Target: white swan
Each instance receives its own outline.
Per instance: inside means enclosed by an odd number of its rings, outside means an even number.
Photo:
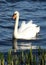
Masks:
[[[16,22],[15,24],[14,35],[15,38],[18,39],[30,40],[31,39],[34,37],[36,37],[37,33],[40,31],[40,27],[39,27],[35,24],[32,23],[32,19],[31,21],[28,21],[30,22],[26,24],[25,21],[23,21],[20,28],[18,29],[19,16],[19,12],[17,10],[15,13],[14,11],[13,18]]]

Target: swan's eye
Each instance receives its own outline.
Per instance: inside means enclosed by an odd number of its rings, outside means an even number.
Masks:
[[[16,14],[13,14],[14,17]]]

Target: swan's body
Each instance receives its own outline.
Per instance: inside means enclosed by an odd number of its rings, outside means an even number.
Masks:
[[[25,21],[23,21],[20,28],[18,30],[18,26],[19,16],[19,12],[16,11],[14,14],[13,19],[16,19],[15,27],[14,32],[14,37],[17,39],[22,39],[29,40],[35,37],[36,37],[37,33],[40,31],[40,27],[39,27],[35,24],[32,23],[32,19],[31,21],[28,21],[30,22],[26,24]]]

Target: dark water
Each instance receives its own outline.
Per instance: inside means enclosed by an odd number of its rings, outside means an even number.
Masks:
[[[40,26],[40,32],[37,37],[38,38],[40,39],[38,39],[29,41],[23,42],[25,41],[18,41],[18,44],[23,43],[27,43],[28,45],[28,43],[32,45],[33,46],[43,46],[41,47],[46,49],[46,2],[42,1],[37,1],[33,2],[35,1],[31,1],[27,0],[29,1],[25,0],[26,1],[22,0],[23,1],[19,0],[20,1],[16,0],[17,1],[13,0],[15,1],[9,0],[11,1],[7,0],[0,0],[0,51],[4,51],[2,52],[8,51],[11,47],[12,49],[12,38],[14,26],[14,20],[12,18],[13,12],[17,10],[18,11],[20,12],[20,15],[19,28],[23,20],[27,21],[25,22],[28,23],[28,21],[33,20],[33,23],[38,24],[36,25]]]

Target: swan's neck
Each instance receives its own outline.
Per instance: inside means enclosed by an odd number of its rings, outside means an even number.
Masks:
[[[18,15],[15,22],[14,31],[14,36],[17,36],[18,34],[18,25],[19,17]]]

